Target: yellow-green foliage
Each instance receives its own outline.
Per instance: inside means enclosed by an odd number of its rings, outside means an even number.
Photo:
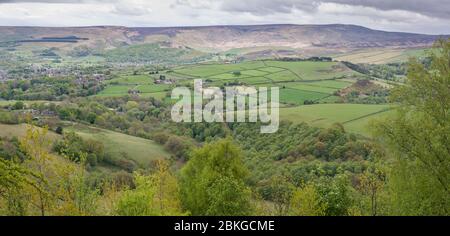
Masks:
[[[91,189],[86,183],[84,166],[72,163],[64,158],[54,155],[49,152],[49,139],[46,138],[48,132],[46,128],[41,129],[30,125],[27,129],[25,134],[20,140],[20,149],[28,156],[25,161],[16,163],[9,161],[1,160],[0,170],[6,174],[1,177],[6,178],[2,185],[2,193],[6,193],[0,196],[0,205],[4,214],[13,215],[91,215],[95,214],[96,204],[98,193],[95,189]]]
[[[401,105],[396,115],[377,124],[377,136],[387,144],[394,159],[394,164],[389,176],[392,195],[393,209],[395,215],[448,215],[450,211],[450,79],[450,40],[437,42],[434,50],[430,52],[431,66],[427,68],[416,60],[411,60],[409,65],[408,78],[405,86],[399,87],[394,93],[392,99]]]
[[[136,188],[132,190],[125,190],[122,196],[118,201],[116,212],[118,215],[127,216],[169,216],[184,215],[181,209],[181,205],[179,195],[179,191],[177,181],[174,175],[169,170],[168,164],[163,161],[158,161],[156,173],[150,175],[146,175],[135,173],[134,178]]]
[[[251,193],[249,188],[245,185],[244,179],[248,173],[242,162],[241,150],[236,147],[230,140],[226,139],[205,146],[194,151],[189,161],[182,170],[181,175],[181,189],[183,206],[194,215],[246,215],[251,214],[251,206],[250,201]]]
[[[292,197],[290,204],[291,204],[290,209],[290,214],[297,216],[321,216],[325,215],[326,208],[326,204],[321,202],[319,195],[313,184],[307,184],[302,187],[295,190]]]

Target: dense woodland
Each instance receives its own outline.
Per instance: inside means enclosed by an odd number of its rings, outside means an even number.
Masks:
[[[58,103],[35,103],[28,108],[46,118],[32,119],[21,101],[7,106],[0,112],[0,122],[6,124],[29,124],[24,137],[2,137],[0,144],[0,215],[121,215],[125,216],[164,215],[288,215],[296,216],[381,215],[450,215],[450,40],[437,42],[434,50],[429,52],[429,63],[412,59],[407,65],[386,65],[381,71],[402,75],[405,83],[389,91],[382,89],[367,92],[370,96],[361,98],[349,92],[343,102],[366,103],[395,103],[395,114],[371,125],[375,138],[368,138],[348,132],[338,123],[329,128],[317,128],[305,123],[282,122],[276,134],[259,134],[259,124],[246,123],[212,124],[205,123],[177,124],[170,121],[170,104],[157,99],[128,96],[106,98],[89,96],[104,88],[99,81],[86,83],[70,80],[64,81],[48,78],[17,82],[11,81],[1,85],[0,96],[7,99],[40,100],[58,100]],[[171,159],[154,161],[148,166],[144,166],[125,156],[114,159],[99,140],[84,139],[69,129],[75,124],[84,124],[152,140],[163,146],[171,155]],[[363,68],[355,68],[377,77],[378,66]],[[106,167],[114,170],[110,175],[92,170]],[[62,136],[55,141],[48,137],[50,133]]]

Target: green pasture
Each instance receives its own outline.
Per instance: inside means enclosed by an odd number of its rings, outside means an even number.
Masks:
[[[325,128],[335,123],[341,123],[349,131],[361,134],[367,135],[365,127],[372,118],[376,118],[390,113],[391,105],[377,105],[355,104],[318,104],[314,105],[307,105],[295,107],[283,108],[280,109],[280,120],[290,121],[296,123],[306,122],[314,126]]]
[[[162,146],[153,141],[112,131],[92,127],[81,125],[76,125],[74,126],[68,126],[64,129],[73,131],[77,134],[86,139],[92,139],[101,141],[105,147],[105,151],[110,154],[114,158],[126,157],[136,161],[139,165],[147,166],[154,160],[168,158],[170,155],[166,152]]]

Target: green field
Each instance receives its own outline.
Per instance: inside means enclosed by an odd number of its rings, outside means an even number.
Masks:
[[[257,76],[264,76],[269,74],[270,72],[263,71],[257,70],[247,70],[240,72],[243,74],[241,75],[254,77]]]
[[[187,78],[201,78],[208,82],[212,86],[221,86],[231,82],[239,82],[247,85],[259,87],[280,87],[280,101],[285,104],[296,105],[303,105],[306,100],[318,102],[332,102],[338,99],[332,95],[338,90],[345,88],[353,83],[343,80],[343,78],[350,77],[358,74],[339,62],[323,62],[301,61],[292,62],[274,61],[268,61],[252,61],[234,64],[203,64],[176,68],[172,71],[179,76]],[[332,97],[332,99],[327,98]]]
[[[151,97],[161,100],[164,100],[166,98],[167,92],[157,92],[153,93],[148,93],[140,94],[140,97],[146,98]]]
[[[152,76],[146,75],[121,75],[120,77],[108,81],[108,86],[98,94],[95,96],[106,97],[124,96],[128,95],[130,90],[135,90],[139,91],[139,95],[145,97],[154,97],[159,99],[165,96],[161,96],[162,93],[170,89],[172,85],[166,84],[155,84]]]
[[[250,77],[243,79],[241,79],[237,80],[248,85],[255,85],[263,83],[272,83],[270,82],[272,81],[265,77]],[[221,81],[224,82],[228,82],[226,81]]]
[[[291,108],[280,108],[280,119],[296,123],[305,122],[315,126],[325,128],[335,123],[339,123],[343,124],[347,131],[365,135],[369,135],[365,127],[371,119],[380,117],[388,114],[391,107],[390,105],[376,105],[354,104],[318,104],[316,105],[302,106]]]
[[[356,74],[355,72],[346,67],[340,63],[336,62],[321,62],[303,61],[295,62],[273,61],[266,61],[265,64],[272,67],[283,68],[291,72],[301,78],[301,80],[320,80],[336,78],[344,76],[348,76]]]
[[[280,91],[280,102],[282,103],[295,105],[299,105],[304,104],[305,100],[313,101],[317,101],[326,97],[330,96],[329,94],[311,91],[301,90],[289,88],[281,88]]]
[[[129,90],[134,88],[136,86],[128,85],[110,85],[108,86],[97,95],[100,96],[104,97],[111,96],[121,96],[128,95],[128,92]]]
[[[250,77],[251,76],[238,75],[240,76],[235,75],[231,72],[228,72],[226,73],[215,75],[208,77],[209,80],[218,81],[234,79],[242,79]]]
[[[374,114],[369,114],[368,116],[364,117],[344,123],[344,127],[350,132],[361,134],[366,136],[370,136],[372,133],[370,128],[370,124],[371,122],[379,120],[385,118],[394,113],[394,110],[390,110],[382,112],[381,112]]]
[[[410,57],[423,57],[426,53],[426,49],[381,49],[370,49],[358,51],[353,52],[334,56],[335,59],[341,61],[348,61],[354,63],[360,63],[381,64],[392,63],[407,62]]]
[[[317,81],[306,83],[306,85],[313,86],[324,87],[326,88],[341,89],[345,88],[351,85],[353,83],[343,80],[326,80],[322,81]]]
[[[264,68],[259,68],[258,70],[270,73],[275,73],[280,72],[285,70],[284,68],[270,67],[262,67]]]
[[[300,81],[303,79],[290,71],[286,70],[282,70],[282,71],[275,72],[271,74],[264,76],[274,82],[279,82],[296,81]]]
[[[147,84],[145,85],[140,85],[135,88],[135,89],[139,90],[141,94],[145,94],[161,92],[169,90],[171,86],[166,84]]]
[[[293,83],[288,83],[282,84],[284,87],[298,90],[316,92],[321,93],[330,94],[334,93],[337,89],[328,87],[321,86],[317,86],[313,84],[297,82]]]
[[[238,64],[213,64],[211,65],[197,65],[190,67],[185,67],[180,69],[176,69],[173,71],[177,74],[193,78],[207,78],[212,77],[223,74],[230,74],[234,71],[246,70],[245,69],[247,68],[242,67]]]
[[[153,78],[147,75],[128,75],[124,76],[120,76],[119,78],[110,80],[109,83],[117,83],[122,85],[127,84],[133,85],[144,84],[149,84],[153,83]]]
[[[113,158],[117,158],[123,156],[122,153],[126,153],[127,157],[135,161],[140,165],[147,166],[154,160],[166,158],[170,156],[164,149],[164,148],[153,141],[120,133],[102,129],[79,125],[65,127],[69,130],[73,131],[85,139],[92,139],[101,141],[104,145],[107,153],[111,154]]]
[[[338,100],[339,97],[334,96],[334,93],[340,89],[346,88],[353,83],[345,81],[339,80],[323,80],[325,81],[301,82],[272,83],[262,84],[257,87],[271,87],[275,86],[280,88],[280,102],[285,104],[296,105],[303,105],[306,100],[312,101],[320,103],[332,103]]]

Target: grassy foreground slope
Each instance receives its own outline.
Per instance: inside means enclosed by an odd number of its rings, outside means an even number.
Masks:
[[[106,152],[110,154],[114,158],[124,157],[125,156],[135,161],[140,165],[147,166],[154,160],[167,158],[170,156],[164,149],[164,148],[153,141],[120,133],[102,129],[82,125],[68,126],[65,130],[69,130],[73,131],[85,139],[92,139],[100,141],[104,144]]]
[[[7,138],[16,137],[24,137],[26,134],[28,125],[26,124],[11,125],[7,124],[0,124],[0,136],[3,137],[9,137]],[[48,132],[46,137],[51,141],[54,141],[60,138],[61,138],[61,136],[57,134],[52,132]]]
[[[135,161],[141,165],[146,166],[153,160],[168,158],[170,155],[165,151],[163,147],[150,140],[145,139],[132,136],[116,132],[80,125],[75,125],[65,128],[69,131],[73,131],[79,135],[84,139],[92,139],[97,140],[103,143],[105,147],[105,151],[110,154],[113,158],[117,158],[125,156]],[[27,124],[12,125],[4,124],[0,124],[0,137],[22,137],[26,134]],[[47,135],[48,139],[52,142],[62,138],[62,136],[52,132],[48,132]]]

